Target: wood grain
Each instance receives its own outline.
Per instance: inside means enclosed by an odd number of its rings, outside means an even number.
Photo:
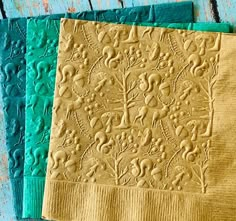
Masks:
[[[62,13],[66,11],[74,12],[77,11],[91,10],[91,8],[94,10],[116,8],[137,6],[151,4],[156,4],[172,2],[188,1],[186,0],[23,0],[1,0],[3,3],[7,18],[8,17],[36,16],[38,15],[58,13]],[[216,2],[216,8],[219,13],[219,19],[223,22],[229,22],[236,26],[236,18],[234,15],[236,7],[236,3],[235,0],[193,0],[194,6],[195,20],[198,22],[210,21],[214,22],[215,20],[214,10],[212,10],[212,2]],[[1,14],[0,18],[2,18]]]
[[[129,7],[151,4],[157,4],[161,3],[186,1],[188,0],[23,0],[2,0],[7,17],[37,16],[38,15],[46,14],[61,13],[67,11],[73,12],[93,9],[93,10],[114,8]],[[236,25],[236,18],[234,14],[236,7],[236,2],[233,0],[193,0],[195,9],[194,11],[195,15],[195,20],[203,22],[206,21],[215,21],[211,2],[215,1],[219,13],[219,17],[222,22],[230,22],[234,25]],[[2,19],[2,14],[0,16]]]
[[[89,4],[88,0],[23,0],[25,1],[19,0],[3,0],[4,6],[4,8],[6,12],[7,17],[15,17],[32,16],[36,16],[46,14],[64,13],[64,12],[68,11],[72,12],[79,11],[90,10]]]
[[[121,8],[121,1],[115,0],[91,0],[92,6],[93,6],[93,10],[106,9],[117,8]]]

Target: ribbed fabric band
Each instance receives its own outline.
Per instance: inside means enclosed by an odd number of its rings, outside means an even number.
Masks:
[[[24,191],[24,197],[23,214],[23,218],[35,218],[41,217],[42,208],[42,204],[43,198],[44,188],[45,178],[39,177],[24,177],[24,190],[27,190],[26,194]]]
[[[179,221],[205,221],[212,220],[211,207],[207,207],[204,203],[204,196],[197,194],[175,192],[175,194],[164,191],[146,190],[135,188],[124,188],[93,184],[84,184],[68,182],[47,180],[46,182],[47,187],[45,190],[45,194],[42,217],[51,220],[64,220],[103,221],[131,221],[135,220],[140,221],[168,221],[172,220]]]
[[[23,193],[23,179],[21,178],[14,178],[12,179],[11,180],[11,186],[13,194],[13,202],[15,214],[17,219],[21,218],[22,216],[22,209]]]

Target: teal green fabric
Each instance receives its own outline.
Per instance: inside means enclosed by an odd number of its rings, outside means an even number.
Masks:
[[[22,216],[23,183],[24,152],[24,140],[25,118],[25,69],[25,50],[26,44],[25,40],[26,30],[26,19],[24,18],[16,19],[0,20],[0,37],[1,41],[0,48],[0,71],[3,107],[6,132],[6,143],[8,154],[8,160],[9,174],[13,195],[13,202],[16,218],[21,218]]]
[[[155,22],[164,23],[162,22],[169,23],[180,23],[185,22],[189,23],[194,21],[193,14],[193,3],[190,1],[186,2],[170,3],[153,5],[141,6],[130,8],[115,9],[111,10],[87,11],[75,13],[69,13],[65,16],[68,18],[84,20],[97,21],[111,22],[113,23],[117,22],[121,23],[134,22],[148,22],[150,23]]]
[[[178,29],[191,30],[200,31],[215,32],[232,33],[233,31],[233,26],[228,23],[208,23],[204,22],[194,23],[155,23],[144,22],[140,23],[135,23],[136,25],[145,26],[163,27],[170,28]],[[131,25],[134,23],[127,23]]]
[[[47,157],[49,142],[51,122],[51,113],[53,98],[56,64],[58,39],[59,35],[59,24],[61,22],[54,17],[46,20],[38,19],[29,19],[27,26],[27,57],[26,98],[26,132],[24,178],[24,197],[23,218],[37,218],[41,217],[42,202],[44,187],[44,179],[46,171]],[[191,1],[184,3],[180,3],[164,4],[131,8],[100,11],[92,11],[79,13],[79,17],[86,19],[94,18],[100,21],[117,22],[141,22],[145,21],[152,22],[156,21],[159,22],[193,22],[192,5]],[[69,13],[67,16],[71,16]]]
[[[59,31],[59,20],[48,19],[44,20],[30,19],[27,22],[27,53],[26,57],[27,65],[26,90],[26,126],[25,137],[26,135],[25,148],[24,181],[23,218],[41,218],[41,213],[44,188],[44,179],[46,171],[46,167],[49,141],[51,116],[51,108],[53,100],[53,93],[56,64],[56,59]]]
[[[185,24],[187,23],[180,24],[179,23],[177,27],[175,23],[173,27],[174,28],[183,29],[199,31],[215,32],[232,33],[233,31],[233,26],[228,23],[206,23],[201,22],[197,23],[193,23]],[[172,24],[171,24],[166,27],[171,28],[172,28]]]

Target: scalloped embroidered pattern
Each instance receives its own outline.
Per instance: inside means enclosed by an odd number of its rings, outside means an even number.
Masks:
[[[48,177],[53,180],[66,180],[75,182],[105,184],[109,185],[148,188],[173,191],[171,190],[201,193],[206,193],[208,184],[207,179],[207,172],[213,122],[214,106],[213,90],[218,76],[217,66],[219,59],[218,53],[220,48],[220,34],[179,31],[161,28],[154,28],[150,34],[148,27],[142,27],[89,22],[77,20],[62,19],[55,95],[53,111],[53,119],[48,170]]]

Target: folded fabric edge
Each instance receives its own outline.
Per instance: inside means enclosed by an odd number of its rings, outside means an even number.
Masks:
[[[55,181],[47,179],[43,207],[42,218],[50,220],[79,220],[90,221],[92,220],[101,221],[120,220],[118,221],[137,220],[163,220],[161,221],[178,220],[184,221],[189,220],[203,220],[205,221],[212,220],[212,209],[205,200],[205,196],[198,194],[175,192],[164,191],[134,188],[119,187],[107,186],[107,185],[75,183],[71,182]]]
[[[10,178],[12,192],[13,194],[13,205],[16,218],[18,219],[22,218],[23,196],[23,178]]]
[[[216,32],[231,33],[233,32],[232,25],[228,23],[212,23],[208,22],[186,23],[154,23],[144,22],[140,23],[134,22],[127,22],[124,24],[130,25],[147,26],[162,27],[172,29],[176,29],[191,30],[203,32]]]
[[[133,7],[118,8],[114,8],[106,10],[94,10],[94,20],[96,20],[96,15],[107,11],[115,11],[132,10],[133,8],[137,9],[141,9],[151,7],[157,8],[161,10],[165,10],[171,8],[176,9],[176,5],[177,7],[181,7],[189,10],[189,14],[188,21],[184,21],[187,22],[193,22],[194,20],[194,3],[191,1],[186,1],[182,2],[170,2],[153,4],[141,5]],[[82,15],[84,15],[86,13],[90,13],[91,11],[92,10],[88,10],[84,11],[72,13],[70,12],[66,12],[65,15],[66,18],[77,19],[83,19],[79,16]]]
[[[42,206],[44,190],[45,178],[43,177],[24,177],[24,188],[23,207],[23,218],[40,218],[41,216],[42,210]]]

